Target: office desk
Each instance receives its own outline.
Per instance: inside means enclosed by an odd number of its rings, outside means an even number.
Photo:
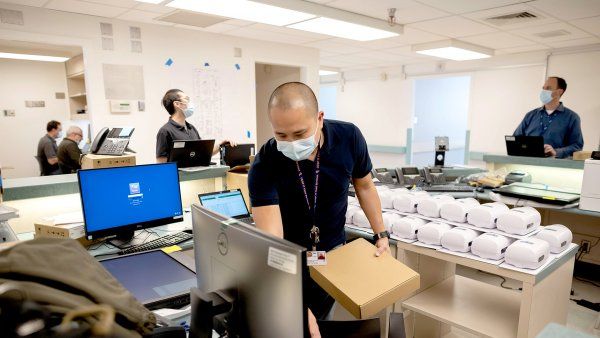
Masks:
[[[498,266],[398,241],[393,240],[389,243],[396,247],[396,258],[419,273],[421,277],[421,288],[396,304],[395,311],[404,313],[409,337],[439,337],[449,332],[450,326],[455,326],[474,334],[495,337],[534,337],[550,322],[566,324],[567,315],[576,247],[552,263],[536,275],[532,275],[502,268]],[[460,265],[520,281],[522,285],[522,291],[513,291],[460,276],[455,274],[456,265]],[[370,239],[371,235],[362,231],[346,228],[346,232],[349,237],[361,237]]]

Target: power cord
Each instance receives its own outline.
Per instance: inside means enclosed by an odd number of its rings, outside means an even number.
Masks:
[[[522,288],[514,288],[503,285],[507,282],[507,279],[505,277],[495,274],[487,272],[481,270],[477,270],[478,273],[480,273],[488,275],[497,277],[502,279],[502,281],[500,284],[501,287],[505,289],[513,290],[518,291],[522,291]]]

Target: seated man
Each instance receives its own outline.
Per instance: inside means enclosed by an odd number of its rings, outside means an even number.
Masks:
[[[59,166],[63,174],[67,174],[74,173],[81,168],[80,159],[81,155],[81,151],[77,145],[83,140],[83,134],[81,129],[76,126],[70,126],[67,132],[67,137],[63,139],[58,148],[57,155]]]
[[[535,109],[527,113],[523,120],[514,132],[513,136],[543,136],[544,140],[544,150],[547,156],[562,158],[570,157],[574,152],[582,149],[584,143],[581,128],[580,117],[573,111],[563,106],[563,104],[560,100],[567,87],[567,83],[563,78],[557,77],[548,77],[540,94],[540,99],[544,106]]]
[[[62,128],[60,122],[53,120],[47,123],[47,134],[40,139],[38,143],[36,158],[40,164],[41,176],[56,175],[61,174],[58,164],[56,139],[62,137]]]

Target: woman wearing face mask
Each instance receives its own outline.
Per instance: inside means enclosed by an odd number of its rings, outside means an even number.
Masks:
[[[164,107],[170,115],[169,121],[159,129],[157,136],[156,153],[157,162],[162,163],[167,162],[172,148],[173,140],[199,140],[201,138],[196,128],[185,120],[194,114],[194,106],[189,96],[179,89],[169,89],[163,97],[162,102]],[[212,154],[218,153],[220,146],[232,142],[225,140],[220,143],[216,143]]]

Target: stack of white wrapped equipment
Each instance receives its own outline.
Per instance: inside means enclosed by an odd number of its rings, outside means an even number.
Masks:
[[[439,222],[430,222],[420,228],[417,234],[418,241],[425,244],[436,245],[441,245],[441,238],[445,232],[449,231],[453,227],[445,223]]]
[[[541,218],[540,212],[531,207],[517,207],[519,208],[514,208],[502,214],[497,218],[496,225],[498,229],[507,233],[519,235],[525,235],[535,230],[540,226]]]
[[[508,211],[510,209],[505,204],[498,202],[494,202],[490,203],[486,203],[475,207],[470,210],[467,216],[468,223],[474,226],[482,228],[492,229],[496,227],[496,219],[502,214]]]
[[[362,209],[358,206],[354,205],[348,205],[347,211],[346,214],[346,220],[345,224],[353,224],[353,217],[355,213],[361,210]]]
[[[480,205],[478,201],[473,198],[462,198],[464,199],[459,199],[445,203],[441,206],[440,213],[441,218],[452,222],[465,223],[467,220],[467,216],[470,210]]]
[[[550,246],[546,241],[536,238],[528,238],[526,239],[518,240],[508,246],[505,255],[505,262],[519,268],[536,269],[542,266],[548,259],[550,252]]]
[[[420,228],[429,222],[420,218],[409,216],[407,216],[402,218],[398,221],[392,226],[392,233],[402,238],[407,239],[413,240],[417,238],[417,234]]]
[[[451,251],[462,252],[469,252],[471,249],[472,241],[478,237],[481,233],[471,229],[459,227],[455,227],[443,233],[441,239],[441,243],[442,247]]]
[[[556,254],[561,252],[568,248],[572,241],[572,233],[570,229],[563,225],[559,224],[544,226],[540,232],[535,235],[536,238],[541,239],[547,242],[550,246],[550,252]]]
[[[482,258],[494,260],[499,260],[503,258],[506,250],[509,245],[514,241],[502,235],[491,233],[484,233],[478,237],[473,240],[471,247],[471,252],[476,255]]]
[[[450,195],[443,194],[441,195],[437,195],[426,198],[419,200],[417,207],[417,212],[423,216],[440,218],[440,210],[442,205],[449,202],[454,201],[454,197]]]
[[[402,212],[411,213],[416,213],[417,209],[418,202],[422,199],[428,197],[429,195],[427,192],[421,191],[414,192],[410,191],[410,192],[403,194],[396,195],[393,199],[393,208],[398,211]]]

